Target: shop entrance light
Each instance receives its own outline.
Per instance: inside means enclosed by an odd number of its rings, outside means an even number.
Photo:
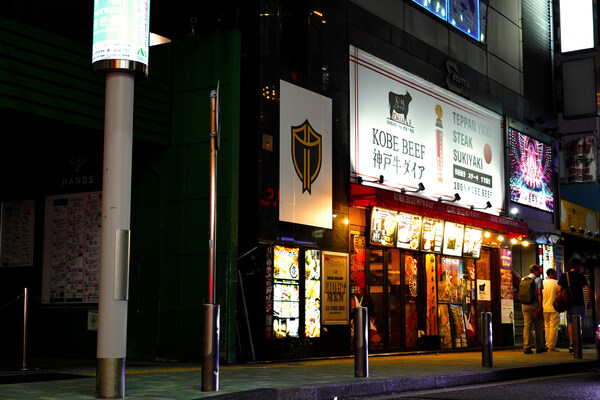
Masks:
[[[404,194],[408,192],[414,193],[418,193],[418,192],[426,190],[424,184],[420,182],[418,185],[418,188],[415,190],[406,190],[405,188],[401,188],[401,193]]]
[[[358,178],[358,183],[361,184],[364,182],[373,183],[378,183],[383,184],[384,180],[384,176],[382,175],[380,175],[378,179],[370,181],[368,180],[364,180],[360,175]]]
[[[473,205],[470,206],[471,210],[484,210],[492,207],[492,205],[490,201],[487,201],[485,207],[476,207]]]
[[[453,200],[445,200],[441,198],[443,197],[438,197],[437,201],[440,202],[446,201],[451,202],[456,202],[460,200],[461,200],[460,194],[456,193],[455,192]]]

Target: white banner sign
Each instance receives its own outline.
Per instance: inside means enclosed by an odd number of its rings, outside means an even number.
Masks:
[[[419,183],[423,183],[426,189],[417,195],[430,198],[452,200],[457,192],[461,199],[456,205],[484,207],[489,200],[493,206],[485,212],[496,213],[501,209],[505,197],[504,180],[504,155],[500,116],[420,78],[351,46],[350,51],[350,119],[351,167],[354,176],[363,178],[363,182],[377,179],[380,175],[384,176],[384,186],[398,191],[403,188],[408,190],[417,189]]]
[[[564,138],[564,157],[566,165],[566,172],[568,183],[591,183],[596,182],[596,170],[597,166],[596,155],[596,139],[594,135],[582,136],[574,138]]]
[[[280,80],[280,196],[279,219],[283,221],[331,229],[332,225],[332,99]]]

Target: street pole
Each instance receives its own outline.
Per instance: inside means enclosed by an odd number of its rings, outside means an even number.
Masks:
[[[149,32],[150,0],[94,0],[92,59],[93,71],[105,74],[105,102],[103,178],[102,189],[102,214],[98,303],[97,369],[96,378],[96,398],[107,399],[121,399],[125,397],[125,373],[130,246],[131,183],[132,171],[133,123],[134,88],[135,74],[148,77]]]
[[[134,75],[126,72],[112,72],[106,74],[106,84],[103,185],[99,296],[99,320],[97,353],[96,397],[104,399],[120,399],[125,397],[125,373],[128,291],[131,187],[133,122]]]
[[[218,89],[210,92],[210,119],[211,123],[210,140],[210,183],[209,206],[209,258],[208,267],[209,271],[208,284],[209,295],[208,304],[204,304],[203,310],[202,374],[201,391],[219,391],[219,340],[220,318],[220,309],[216,301],[216,245],[217,213],[217,153],[219,145],[219,106]]]

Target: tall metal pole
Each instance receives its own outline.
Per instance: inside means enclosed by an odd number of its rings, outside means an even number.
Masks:
[[[28,368],[27,360],[28,346],[28,317],[29,299],[28,288],[24,288],[24,296],[23,319],[23,332],[22,355],[22,370],[27,370]]]
[[[210,119],[211,123],[210,142],[210,183],[209,216],[209,259],[208,266],[209,272],[208,287],[209,293],[208,304],[204,304],[203,311],[203,319],[202,376],[201,391],[219,391],[219,345],[220,311],[219,306],[216,302],[216,260],[217,184],[217,154],[219,143],[218,89],[211,91],[210,97]]]
[[[133,124],[134,75],[126,72],[111,72],[106,75],[103,187],[99,295],[99,323],[97,349],[96,397],[104,399],[120,399],[125,397],[125,373],[129,261],[129,249]]]

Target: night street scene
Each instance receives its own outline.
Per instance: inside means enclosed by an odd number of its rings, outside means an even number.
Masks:
[[[301,399],[330,400],[413,399],[600,398],[600,298],[600,185],[598,180],[599,92],[597,67],[600,47],[597,3],[590,0],[442,0],[221,1],[111,0],[44,2],[37,0],[7,0],[0,9],[0,115],[4,123],[0,143],[0,399]]]

